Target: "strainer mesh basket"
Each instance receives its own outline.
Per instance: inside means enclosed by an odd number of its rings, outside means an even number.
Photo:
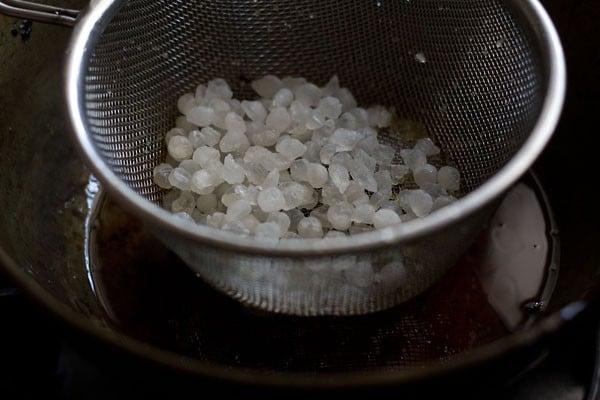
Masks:
[[[81,83],[80,101],[87,132],[98,155],[107,168],[142,197],[158,203],[163,193],[152,181],[152,169],[166,157],[164,134],[175,125],[177,97],[218,76],[229,81],[236,98],[254,97],[249,81],[265,75],[301,76],[322,86],[334,75],[354,93],[360,105],[381,104],[394,109],[399,119],[420,123],[462,174],[462,191],[466,194],[476,189],[503,168],[529,138],[542,110],[548,85],[550,60],[542,54],[544,46],[528,1],[472,0],[431,0],[313,1],[309,0],[235,1],[132,0],[113,3],[107,10],[89,42],[89,56],[84,62]],[[390,306],[417,294],[438,278],[473,240],[490,209],[473,214],[457,228],[450,226],[427,238],[360,255],[343,254],[351,264],[366,258],[377,274],[383,265],[398,261],[406,270],[395,274],[403,280],[395,290],[349,288],[340,282],[338,290],[308,275],[309,286],[287,286],[265,281],[268,271],[287,271],[300,280],[293,269],[340,261],[315,254],[296,259],[253,254],[224,253],[219,248],[154,226],[154,231],[209,282],[237,298],[269,310],[306,314],[342,314],[367,312]],[[383,138],[388,144],[400,146],[402,136],[393,130]],[[247,272],[260,267],[260,278]]]

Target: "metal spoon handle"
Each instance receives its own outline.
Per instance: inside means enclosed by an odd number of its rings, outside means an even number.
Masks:
[[[29,19],[34,21],[71,27],[75,25],[80,11],[76,10],[68,9],[21,0],[0,0],[0,14],[4,14],[13,17]]]

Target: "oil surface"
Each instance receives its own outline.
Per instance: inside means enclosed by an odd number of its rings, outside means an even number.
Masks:
[[[152,236],[141,223],[108,199],[98,201],[94,220],[90,225],[89,251],[93,283],[97,295],[113,323],[123,332],[156,346],[203,360],[227,365],[278,371],[341,371],[407,367],[443,359],[493,341],[510,333],[489,302],[473,265],[473,253],[469,254],[437,284],[420,296],[398,307],[371,315],[352,317],[323,317],[305,318],[269,314],[250,309],[211,288],[200,280],[179,259]]]

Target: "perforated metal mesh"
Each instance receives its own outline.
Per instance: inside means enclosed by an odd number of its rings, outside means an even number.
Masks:
[[[110,5],[88,39],[89,59],[84,61],[82,100],[86,116],[87,134],[106,165],[95,165],[101,174],[107,167],[143,197],[158,202],[162,193],[152,182],[152,170],[165,156],[164,134],[175,125],[177,98],[214,77],[226,78],[238,98],[254,97],[249,82],[264,75],[301,76],[323,85],[334,75],[355,94],[360,105],[380,104],[394,108],[399,119],[423,126],[463,176],[463,193],[477,188],[508,162],[528,137],[539,118],[550,75],[551,50],[539,21],[522,0],[317,1],[305,0],[248,1],[134,0],[101,3]],[[164,222],[149,221],[153,231],[203,279],[236,299],[268,311],[304,315],[346,315],[373,312],[401,303],[425,290],[443,274],[473,242],[494,205],[490,203],[462,219],[414,240],[399,237],[383,239],[362,253],[355,252],[358,235],[349,238],[343,250],[323,256],[315,251],[273,254],[271,247],[256,244],[257,253],[228,242],[228,252],[203,234],[185,235],[164,226]],[[354,267],[357,261],[370,266],[377,279],[367,289],[352,283],[341,269]],[[399,130],[393,127],[382,139],[395,146],[405,141]],[[377,278],[382,271],[391,271],[390,279]],[[314,274],[316,266],[324,268]]]
[[[299,1],[295,0],[222,2],[218,1],[130,0],[117,10],[94,48],[85,79],[85,107],[91,133],[99,151],[111,168],[136,191],[153,201],[160,195],[152,180],[152,168],[164,158],[163,134],[174,125],[177,97],[214,77],[224,77],[233,87],[235,95],[242,99],[252,95],[248,81],[266,74],[303,76],[323,85],[334,73],[355,94],[360,104],[381,104],[394,107],[400,117],[423,123],[431,135],[463,173],[465,191],[472,190],[505,165],[528,136],[540,109],[544,90],[543,68],[524,22],[509,11],[510,1],[489,0],[351,1]],[[393,134],[387,140],[397,144],[399,138]]]

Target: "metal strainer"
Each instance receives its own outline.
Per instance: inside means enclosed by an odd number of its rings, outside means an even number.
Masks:
[[[207,282],[241,301],[268,311],[302,315],[345,315],[367,313],[387,308],[413,297],[431,285],[463,254],[483,227],[499,197],[530,167],[553,133],[562,105],[565,88],[565,64],[559,40],[549,19],[537,0],[376,0],[369,1],[255,0],[225,2],[213,0],[97,0],[78,18],[67,57],[66,74],[66,98],[75,138],[85,160],[112,196],[145,221],[151,230]],[[463,199],[425,218],[375,232],[316,242],[292,241],[275,242],[245,237],[179,221],[157,205],[163,193],[152,181],[152,168],[165,158],[164,135],[175,123],[177,98],[198,84],[220,76],[231,84],[238,99],[253,96],[248,82],[265,74],[301,76],[323,85],[334,73],[356,96],[360,105],[379,104],[393,107],[401,118],[420,122],[463,174]],[[13,7],[22,1],[0,2],[3,11],[22,16],[30,14]],[[69,13],[58,12],[44,18],[70,24]],[[384,140],[397,147],[400,136],[392,132]],[[38,20],[46,8],[35,8]]]

